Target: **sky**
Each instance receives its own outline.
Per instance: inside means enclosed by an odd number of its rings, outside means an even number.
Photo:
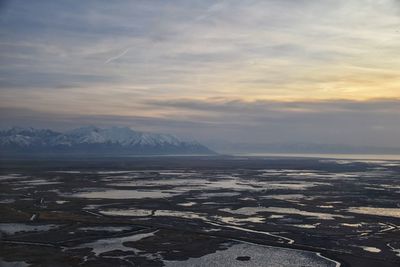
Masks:
[[[128,126],[137,130],[170,133],[195,139],[215,147],[225,144],[249,143],[254,144],[291,143],[341,144],[359,146],[400,146],[400,0],[250,0],[210,1],[206,0],[94,1],[0,1],[0,127],[29,126],[65,130],[84,125],[111,126]]]

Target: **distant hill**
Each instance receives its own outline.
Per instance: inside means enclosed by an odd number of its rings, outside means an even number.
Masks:
[[[214,152],[198,142],[192,141],[184,141],[172,135],[156,133],[139,132],[126,127],[97,128],[97,127],[89,126],[75,129],[64,133],[54,131],[47,129],[40,129],[16,127],[6,130],[0,131],[0,155],[5,156],[9,154],[26,154],[30,155],[41,154],[61,154],[128,155],[151,155],[174,154],[216,154]]]

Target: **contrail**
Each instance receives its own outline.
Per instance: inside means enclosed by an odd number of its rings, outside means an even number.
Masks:
[[[107,64],[113,61],[118,59],[126,54],[130,49],[131,48],[129,48],[125,50],[121,53],[116,56],[110,58],[105,61],[104,64]]]

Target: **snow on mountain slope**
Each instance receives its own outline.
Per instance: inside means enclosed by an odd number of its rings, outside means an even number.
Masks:
[[[47,141],[49,141],[58,134],[50,130],[27,128],[15,127],[4,131],[0,131],[0,146],[16,146],[27,147],[32,146],[45,145]]]
[[[138,132],[126,127],[115,127],[103,129],[90,126],[76,129],[66,134],[73,138],[77,141],[81,143],[104,143],[108,142],[116,144],[120,144],[125,146],[134,145],[148,145],[153,146],[163,144],[175,145],[179,145],[184,142],[178,139],[178,138],[171,135],[164,134],[148,133]]]
[[[38,129],[17,127],[2,131],[0,131],[0,147],[3,151],[24,153],[45,152],[107,153],[118,154],[120,153],[127,154],[210,154],[214,153],[206,147],[196,142],[189,142],[183,141],[176,137],[171,135],[165,134],[138,132],[126,127],[99,128],[90,126],[75,129],[65,133],[61,133],[45,129]]]

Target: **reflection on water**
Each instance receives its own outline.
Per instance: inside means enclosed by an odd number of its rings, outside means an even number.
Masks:
[[[83,192],[75,193],[70,196],[80,198],[107,199],[132,199],[153,198],[165,198],[170,197],[176,195],[168,192],[154,191],[150,191],[128,190],[110,190],[95,191]]]
[[[165,266],[176,267],[183,266],[232,266],[242,266],[246,267],[261,266],[292,267],[309,266],[332,267],[340,266],[338,262],[322,257],[318,254],[313,252],[309,252],[291,249],[240,243],[239,244],[235,244],[224,250],[221,250],[214,253],[203,256],[199,258],[191,258],[185,261],[164,261]]]
[[[320,245],[319,238],[326,237],[325,249],[345,250],[371,256],[397,257],[399,247],[395,234],[398,228],[396,219],[400,218],[400,210],[397,206],[399,164],[395,161],[373,160],[336,160],[330,159],[277,161],[266,160],[265,165],[258,161],[249,167],[230,162],[225,167],[211,168],[174,169],[170,166],[166,169],[149,166],[140,170],[80,170],[26,174],[1,174],[0,183],[5,188],[0,196],[0,205],[15,207],[31,207],[26,211],[27,220],[32,216],[39,222],[44,219],[68,216],[86,216],[94,221],[89,225],[80,225],[68,234],[94,236],[93,240],[82,239],[75,247],[92,249],[80,249],[91,255],[86,258],[89,262],[93,255],[124,259],[137,253],[135,249],[125,246],[124,242],[134,242],[154,234],[156,238],[166,238],[162,231],[136,235],[132,235],[133,224],[156,226],[143,231],[149,232],[159,229],[159,225],[179,229],[194,229],[202,234],[243,236],[288,245],[292,244],[314,248]],[[214,266],[256,266],[261,260],[256,252],[260,249],[252,245],[236,244],[218,252],[180,262],[170,261],[166,265],[205,266],[212,261]],[[262,267],[271,261],[272,267],[277,262],[282,264],[277,266],[334,266],[332,262],[312,253],[312,258],[319,263],[299,260],[299,252],[276,250],[276,259],[269,256],[270,248],[262,247]],[[9,238],[15,233],[25,231],[37,235],[58,226],[15,223],[11,225],[0,224],[0,231]],[[110,220],[124,224],[101,224],[96,221]],[[148,244],[146,239],[136,244]],[[113,250],[120,250],[112,253],[99,255]],[[64,228],[58,228],[57,232],[63,232]],[[60,225],[65,221],[57,220]],[[297,261],[291,263],[291,257]]]
[[[385,208],[367,207],[352,207],[347,210],[350,212],[364,214],[393,217],[400,218],[400,208]]]
[[[12,235],[16,233],[23,232],[31,232],[44,231],[48,231],[59,227],[59,225],[50,224],[40,225],[36,225],[20,223],[0,223],[0,233],[3,233],[8,235]]]
[[[153,231],[155,232],[136,234],[129,236],[123,237],[109,238],[97,240],[93,242],[89,243],[86,243],[79,246],[76,248],[91,248],[93,253],[97,256],[105,252],[117,250],[124,251],[135,251],[135,249],[130,247],[124,246],[124,244],[122,243],[129,242],[135,242],[154,235],[157,231]]]
[[[311,217],[315,217],[322,220],[333,220],[336,218],[350,218],[352,217],[336,214],[324,213],[304,211],[297,209],[293,208],[271,207],[245,207],[238,209],[234,210],[227,208],[222,210],[233,214],[252,215],[254,215],[260,212],[269,212],[281,214],[293,214]]]

